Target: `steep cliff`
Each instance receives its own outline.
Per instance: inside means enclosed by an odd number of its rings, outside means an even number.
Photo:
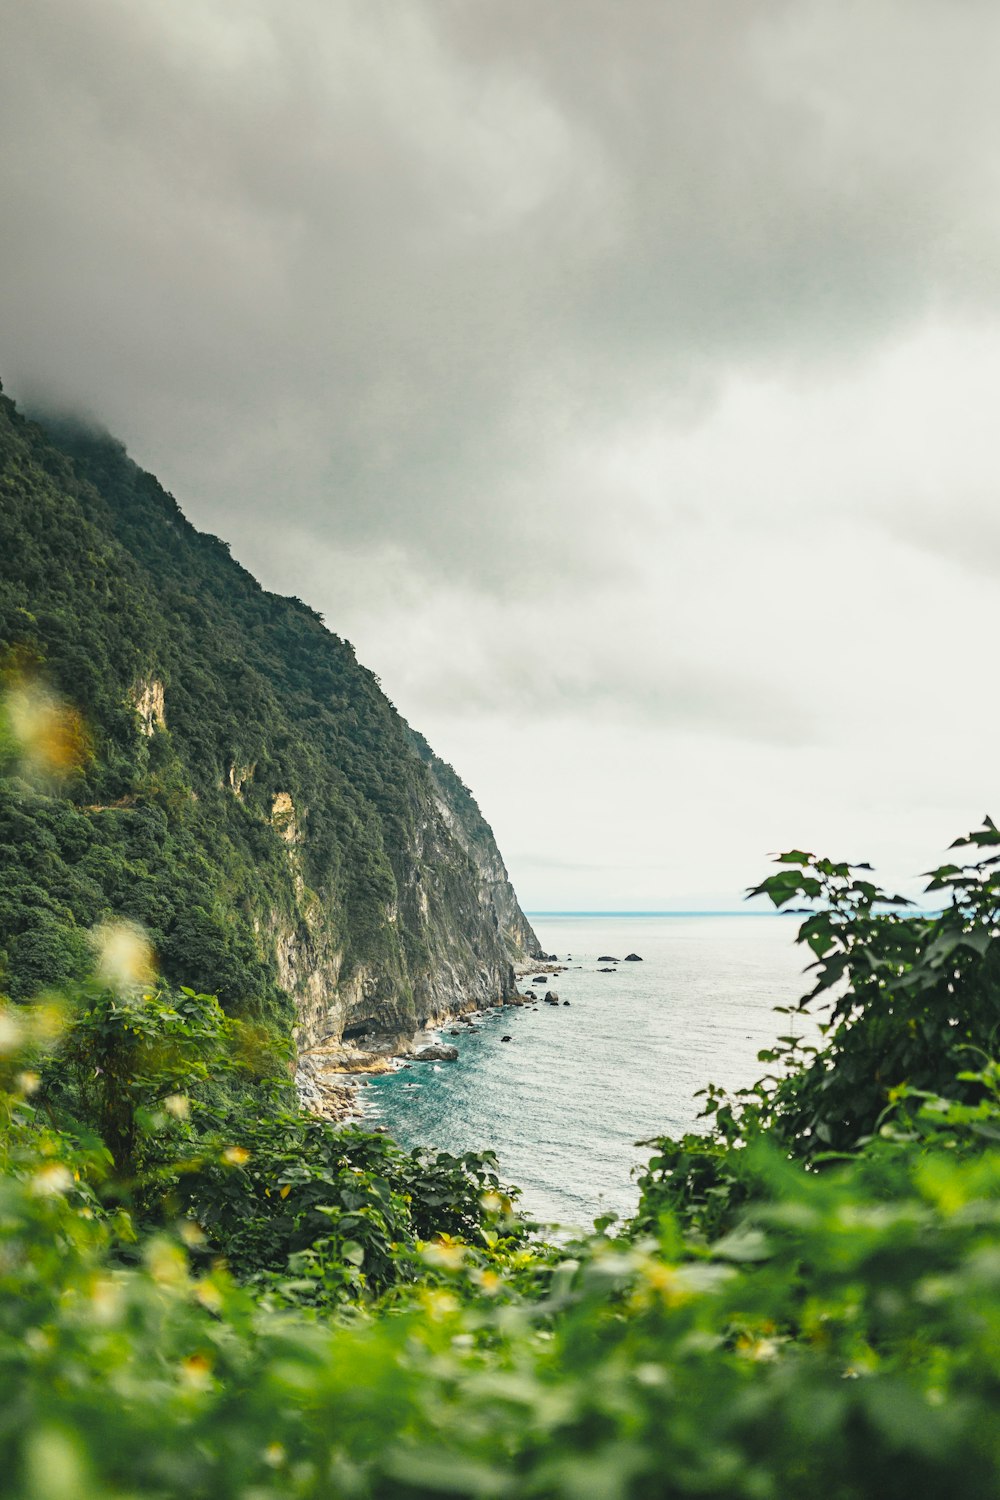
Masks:
[[[110,438],[66,426],[28,423],[0,396],[0,650],[16,694],[56,694],[83,714],[86,749],[59,782],[34,780],[9,758],[0,785],[0,985],[16,996],[83,970],[88,960],[87,930],[108,914],[136,919],[149,930],[167,976],[217,993],[228,1008],[296,1032],[302,1046],[333,1038],[401,1041],[427,1020],[513,992],[512,965],[537,949],[488,826],[468,790],[396,713],[374,677],[304,603],[268,593],[230,557],[226,544],[191,527],[173,499]]]

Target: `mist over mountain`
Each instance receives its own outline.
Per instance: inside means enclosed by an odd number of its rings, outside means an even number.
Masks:
[[[89,930],[108,915],[133,919],[149,931],[165,977],[218,994],[228,1010],[297,1033],[300,1043],[364,1035],[398,1042],[430,1018],[513,992],[512,963],[537,949],[486,820],[462,781],[401,718],[352,648],[300,600],[268,593],[230,555],[227,543],[190,526],[175,500],[106,433],[67,416],[30,422],[0,396],[0,653],[19,713],[32,723],[77,710],[76,748],[56,777],[35,778],[9,755],[0,786],[0,946],[4,986],[15,998],[84,973],[91,961]]]

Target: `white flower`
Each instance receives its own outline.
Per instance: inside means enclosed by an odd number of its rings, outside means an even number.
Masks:
[[[22,1027],[9,1008],[4,1008],[0,1013],[0,1055],[9,1055],[17,1051],[22,1039]]]
[[[97,950],[97,975],[103,983],[116,990],[123,990],[149,983],[156,976],[152,947],[143,929],[137,924],[129,922],[106,922],[98,925],[91,933]]]
[[[35,1196],[52,1197],[68,1192],[73,1186],[74,1179],[69,1169],[62,1164],[53,1162],[41,1168],[31,1180],[30,1190]]]

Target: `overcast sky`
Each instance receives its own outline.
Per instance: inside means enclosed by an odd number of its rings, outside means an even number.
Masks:
[[[16,398],[88,412],[108,427],[268,587],[302,596],[355,644],[397,705],[471,785],[496,832],[524,905],[536,910],[733,907],[776,848],[794,845],[876,862],[887,882],[904,886],[1000,800],[997,585],[1000,574],[1000,5],[984,0],[148,0],[0,0],[0,378]]]

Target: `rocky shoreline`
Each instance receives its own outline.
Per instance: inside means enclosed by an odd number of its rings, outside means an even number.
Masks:
[[[530,988],[497,1001],[493,1006],[457,1010],[440,1018],[408,1040],[376,1041],[370,1048],[332,1040],[300,1051],[296,1062],[295,1083],[300,1105],[310,1114],[344,1127],[364,1120],[364,1100],[362,1092],[370,1079],[419,1063],[457,1060],[459,1050],[441,1040],[444,1030],[458,1026],[475,1026],[487,1013],[539,1003],[540,998]],[[514,973],[519,982],[531,977],[537,983],[545,983],[566,971],[567,965],[558,963],[555,955],[541,955],[528,964],[517,964]],[[547,997],[549,1004],[560,1001]]]

